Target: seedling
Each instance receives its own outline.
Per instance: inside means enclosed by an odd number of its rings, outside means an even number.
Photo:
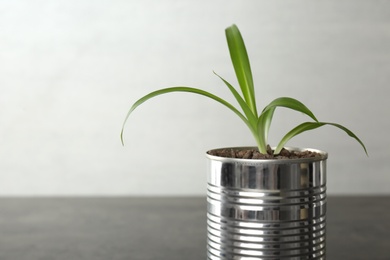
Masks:
[[[277,107],[285,107],[303,113],[314,121],[305,122],[300,124],[288,132],[280,141],[274,151],[275,155],[279,154],[282,149],[289,140],[295,136],[306,131],[315,129],[325,125],[330,125],[339,128],[360,143],[366,154],[368,154],[365,146],[361,140],[351,131],[340,124],[318,121],[312,112],[302,103],[294,98],[286,97],[281,97],[274,100],[265,107],[259,115],[257,108],[255,96],[255,91],[251,69],[249,60],[244,42],[240,32],[236,25],[232,25],[225,30],[230,55],[238,82],[241,90],[241,94],[228,82],[223,78],[214,72],[224,83],[229,89],[238,103],[242,111],[223,99],[209,92],[196,88],[182,86],[166,88],[154,91],[144,96],[135,102],[130,109],[127,114],[122,127],[121,136],[122,143],[124,143],[123,136],[124,127],[131,113],[140,105],[151,98],[164,94],[174,92],[186,92],[201,95],[212,99],[220,103],[228,108],[241,118],[250,130],[257,144],[259,152],[263,154],[267,154],[268,135],[274,112]]]

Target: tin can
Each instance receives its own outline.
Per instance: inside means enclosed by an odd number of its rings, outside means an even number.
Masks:
[[[326,167],[327,153],[318,150],[308,149],[288,148],[288,150],[308,150],[317,152],[320,156],[310,158],[290,159],[242,159],[218,157],[207,154],[208,161],[207,190],[207,202],[208,206],[207,219],[208,231],[207,236],[208,260],[227,259],[251,260],[258,259],[300,259],[326,259]],[[244,149],[242,148],[227,148],[231,149]]]

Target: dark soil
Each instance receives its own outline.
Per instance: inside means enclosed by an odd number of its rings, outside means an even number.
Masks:
[[[290,151],[283,148],[279,154],[275,155],[273,154],[273,150],[268,145],[267,150],[267,154],[262,154],[256,149],[234,149],[230,148],[226,149],[214,150],[209,151],[208,154],[215,156],[231,158],[248,159],[295,159],[306,158],[321,157],[321,154],[311,151],[307,150],[303,151]]]

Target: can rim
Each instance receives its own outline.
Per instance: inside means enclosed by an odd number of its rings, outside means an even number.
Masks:
[[[316,149],[310,148],[286,147],[284,148],[290,151],[296,151],[300,152],[305,151],[311,151],[320,154],[320,156],[305,158],[283,159],[253,159],[231,158],[218,156],[209,154],[210,151],[216,151],[226,149],[240,150],[241,149],[257,149],[257,147],[251,146],[245,146],[241,147],[225,147],[221,148],[211,149],[206,152],[206,157],[211,160],[225,162],[232,162],[248,164],[263,164],[267,163],[280,164],[301,163],[306,162],[325,161],[328,157],[328,153],[324,151]]]

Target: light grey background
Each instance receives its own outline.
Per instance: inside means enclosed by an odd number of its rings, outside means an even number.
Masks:
[[[313,132],[305,133],[289,142],[289,146],[311,147],[328,151],[328,189],[330,194],[390,194],[389,151],[390,19],[390,1],[258,1],[173,1],[124,1],[67,1],[1,1],[0,6],[0,195],[205,195],[205,151],[212,148],[230,146],[253,145],[252,137],[240,119],[220,105],[205,98],[188,94],[172,94],[152,100],[139,108],[131,118],[125,132],[126,146],[121,146],[119,134],[124,117],[130,105],[139,97],[158,88],[179,85],[199,87],[233,101],[229,92],[214,74],[214,70],[236,85],[225,40],[224,29],[235,22],[244,36],[251,60],[259,105],[259,109],[275,98],[282,96],[291,96],[304,102],[320,120],[341,123],[353,130],[366,144],[370,154],[368,159],[359,144],[336,128],[325,127]],[[270,142],[273,146],[283,134],[306,119],[303,115],[280,108],[275,114]]]

